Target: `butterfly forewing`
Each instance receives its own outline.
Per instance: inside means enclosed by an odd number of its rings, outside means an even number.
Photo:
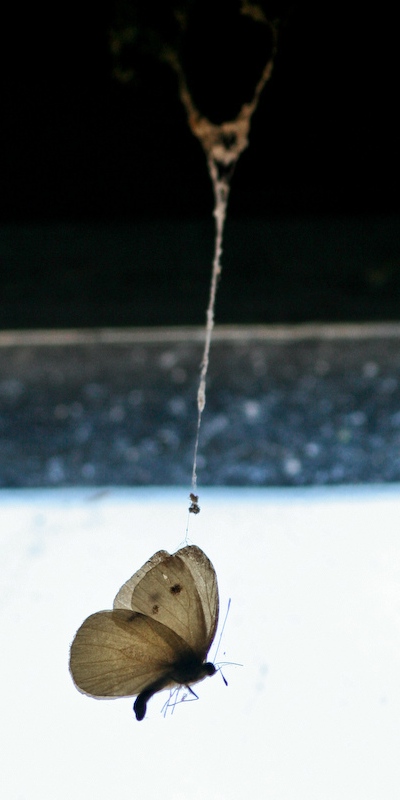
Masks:
[[[121,589],[114,600],[114,608],[126,608],[129,602],[132,610],[147,615],[173,630],[192,647],[193,651],[203,659],[206,655],[214,636],[218,618],[218,594],[216,576],[212,564],[202,551],[197,546],[187,546],[171,556],[165,551],[158,551]]]
[[[113,605],[114,608],[124,608],[132,610],[132,596],[136,586],[152,568],[171,555],[165,550],[160,550],[153,555],[121,588],[116,595]]]
[[[97,697],[116,697],[131,696],[139,693],[150,684],[165,677],[165,687],[170,683],[170,675],[176,662],[190,656],[191,652],[183,640],[173,631],[150,618],[125,610],[99,612],[88,617],[79,629],[71,646],[70,669],[75,684],[82,692]]]
[[[216,573],[211,562],[202,550],[195,546],[189,546],[180,550],[177,555],[182,559],[191,571],[202,605],[205,620],[207,643],[207,652],[214,638],[218,623],[219,611],[219,599]]]

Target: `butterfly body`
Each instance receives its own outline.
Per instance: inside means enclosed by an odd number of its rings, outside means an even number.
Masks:
[[[156,693],[166,688],[171,688],[176,685],[179,686],[183,685],[189,688],[191,684],[197,683],[206,677],[215,674],[216,670],[215,666],[210,662],[200,663],[197,657],[193,654],[192,656],[187,656],[176,662],[169,676],[166,676],[166,683],[163,678],[156,681],[139,694],[134,704],[134,709],[136,717],[139,721],[143,719],[145,715],[148,700]]]
[[[195,546],[186,546],[173,555],[160,550],[122,587],[115,598],[113,610],[97,612],[86,619],[78,631],[71,646],[70,669],[75,684],[81,692],[97,698],[112,698],[138,695],[134,708],[138,720],[144,719],[147,702],[155,692],[181,684],[187,686],[215,673],[215,666],[205,660],[215,634],[218,620],[218,590],[214,567],[201,549]]]

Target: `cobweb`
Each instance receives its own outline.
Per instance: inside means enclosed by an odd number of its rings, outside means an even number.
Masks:
[[[243,104],[236,118],[219,124],[214,124],[201,113],[194,103],[188,87],[184,72],[176,53],[172,51],[167,54],[167,59],[178,76],[180,98],[186,110],[189,126],[192,132],[199,140],[205,152],[209,174],[212,182],[214,197],[214,206],[213,213],[215,224],[214,252],[210,284],[209,299],[206,315],[205,340],[201,364],[197,398],[197,425],[194,449],[192,477],[192,495],[197,491],[197,458],[202,415],[206,401],[206,384],[212,335],[214,324],[215,303],[219,276],[221,272],[221,259],[223,247],[223,238],[231,181],[234,170],[241,153],[247,148],[252,116],[257,107],[261,93],[272,73],[275,50],[275,42],[271,53],[254,90],[252,100]],[[242,13],[256,14],[257,20],[269,24],[258,7],[246,2],[242,2]]]

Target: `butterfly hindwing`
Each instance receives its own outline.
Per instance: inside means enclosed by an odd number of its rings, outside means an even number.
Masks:
[[[191,657],[191,651],[180,637],[170,629],[156,621],[143,615],[131,611],[119,609],[112,611],[102,611],[89,616],[78,630],[71,647],[70,662],[70,670],[76,686],[83,692],[95,697],[116,697],[131,696],[139,693],[151,683],[164,679],[164,686],[169,685],[176,661]]]

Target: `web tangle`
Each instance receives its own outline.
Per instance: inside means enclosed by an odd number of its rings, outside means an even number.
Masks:
[[[242,12],[247,13],[257,12],[257,20],[270,25],[274,38],[274,45],[254,90],[252,101],[243,104],[236,118],[219,124],[214,124],[200,112],[194,103],[188,87],[185,75],[177,54],[172,50],[165,56],[177,75],[181,100],[186,110],[189,127],[200,142],[205,153],[214,195],[214,206],[213,213],[215,224],[214,252],[210,284],[209,299],[206,315],[205,340],[201,364],[197,398],[198,415],[193,458],[191,500],[197,488],[197,458],[202,415],[206,401],[206,385],[210,348],[214,323],[215,304],[218,281],[221,271],[221,261],[224,227],[230,190],[231,181],[236,164],[242,152],[247,148],[252,116],[257,107],[262,90],[271,76],[276,47],[275,27],[270,24],[257,7],[244,2]]]

